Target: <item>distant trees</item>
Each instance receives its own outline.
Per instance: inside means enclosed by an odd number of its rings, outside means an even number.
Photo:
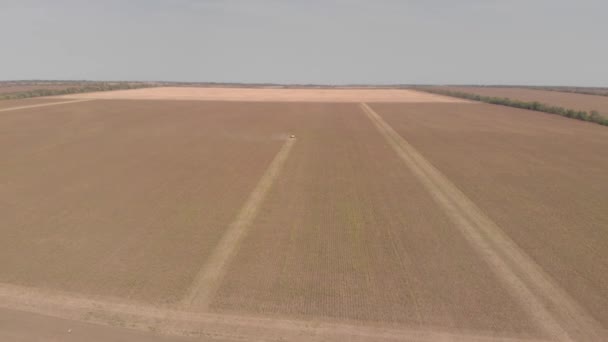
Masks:
[[[584,111],[568,109],[562,107],[549,105],[537,102],[537,101],[530,102],[515,100],[508,98],[483,96],[475,94],[449,90],[445,89],[427,88],[418,88],[417,89],[432,93],[471,100],[481,102],[518,108],[531,110],[559,115],[579,120],[592,122],[603,125],[608,126],[608,117],[603,117],[595,110],[588,113]]]
[[[600,96],[608,96],[608,89],[604,88],[596,88],[574,87],[558,87],[536,86],[530,86],[526,88],[551,91],[562,92],[591,95]]]
[[[116,82],[110,83],[102,82],[104,83],[97,83],[65,88],[66,89],[37,89],[13,93],[4,94],[0,94],[0,100],[30,98],[34,97],[63,95],[80,93],[104,91],[116,90],[133,89],[157,86],[155,84],[143,83]]]

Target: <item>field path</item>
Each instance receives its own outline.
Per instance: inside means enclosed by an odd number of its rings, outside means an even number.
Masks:
[[[463,235],[488,264],[534,321],[537,326],[553,340],[564,341],[603,341],[605,337],[603,329],[582,307],[552,281],[550,277],[537,265],[488,217],[464,194],[377,114],[369,105],[362,103],[361,108],[390,145],[430,193],[438,204],[446,213],[460,230]]]
[[[27,109],[41,107],[49,106],[66,104],[82,102],[91,101],[94,99],[80,99],[78,100],[72,100],[68,101],[54,102],[38,104],[22,106],[12,107],[0,109],[0,112],[4,112],[16,110]]]
[[[274,158],[234,220],[227,229],[225,233],[203,267],[199,272],[186,296],[182,300],[182,305],[186,307],[193,307],[200,310],[206,310],[225,273],[225,269],[234,255],[248,228],[256,216],[257,212],[267,193],[283,167],[296,140],[292,138],[288,138]]]
[[[46,332],[45,326],[51,326],[53,336],[58,336],[58,325],[74,329],[75,336],[83,336],[83,329],[94,335],[86,337],[97,342],[95,332],[101,332],[113,338],[121,337],[120,341],[131,341],[138,331],[153,332],[160,341],[163,337],[185,338],[190,337],[197,341],[293,341],[298,342],[327,341],[384,341],[388,342],[405,341],[429,342],[434,341],[472,342],[534,342],[549,341],[544,339],[514,337],[502,335],[428,329],[413,329],[396,327],[368,326],[358,324],[309,320],[287,319],[255,316],[182,311],[161,307],[126,301],[121,298],[91,298],[72,293],[52,291],[0,283],[0,331],[4,331],[13,340],[26,340],[25,337],[42,337]],[[72,341],[67,334],[61,341]],[[4,314],[10,318],[5,322],[1,319]],[[3,324],[11,324],[7,329],[2,329]],[[98,324],[87,326],[84,322]],[[32,330],[33,325],[38,329]]]

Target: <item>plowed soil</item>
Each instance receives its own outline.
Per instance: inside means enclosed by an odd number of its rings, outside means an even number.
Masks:
[[[470,106],[464,105],[386,105],[373,106],[399,134],[403,136],[462,190],[487,214],[531,257],[572,296],[594,315],[604,326],[608,325],[608,199],[608,160],[605,156],[608,146],[608,128],[540,113],[489,105]]]
[[[263,105],[256,110],[242,104],[220,105],[210,103],[114,102],[88,102],[5,112],[0,115],[0,139],[2,203],[0,207],[0,224],[3,236],[0,252],[0,282],[73,291],[79,293],[121,296],[153,302],[170,303],[179,300],[192,281],[205,257],[234,216],[281,145],[285,135],[280,120],[271,120]]]
[[[161,340],[189,337],[206,340],[335,341],[430,341],[563,340],[604,341],[608,339],[608,171],[608,128],[548,114],[475,103],[412,91],[293,89],[224,89],[153,88],[0,103],[0,338],[27,341],[54,338],[70,341],[55,328],[79,329],[71,339],[145,339],[152,332]]]
[[[520,318],[524,315],[483,262],[479,259],[422,187],[408,171],[356,105],[300,105],[303,115],[293,117],[294,132],[299,138],[285,171],[267,200],[231,268],[212,307],[220,311],[233,312],[242,311],[273,316],[314,317],[424,327],[434,327],[446,330],[469,330],[503,332],[534,332],[533,327]]]

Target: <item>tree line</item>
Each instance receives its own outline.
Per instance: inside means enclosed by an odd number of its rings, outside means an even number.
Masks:
[[[99,84],[75,86],[76,87],[70,87],[63,89],[35,89],[28,91],[23,91],[14,93],[0,94],[0,100],[19,99],[47,96],[52,96],[73,94],[80,93],[104,91],[133,89],[149,87],[155,86],[156,85],[145,83],[99,83]]]
[[[470,93],[443,89],[421,88],[416,89],[432,93],[486,103],[506,106],[543,112],[562,116],[579,120],[591,122],[606,126],[608,126],[608,119],[600,115],[597,111],[593,110],[589,112],[585,111],[569,109],[557,106],[549,105],[535,101],[531,102],[516,100],[508,98],[484,96]]]
[[[608,89],[602,88],[577,87],[566,87],[564,86],[560,87],[538,86],[529,86],[525,88],[542,90],[560,92],[565,92],[570,93],[590,95],[597,96],[604,96],[608,97]]]

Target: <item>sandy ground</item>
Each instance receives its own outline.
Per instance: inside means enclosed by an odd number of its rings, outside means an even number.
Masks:
[[[545,104],[559,106],[569,109],[589,111],[595,110],[604,116],[608,118],[608,97],[602,96],[591,95],[552,91],[531,89],[488,87],[440,87],[440,89],[446,89],[471,93],[487,96],[500,97],[505,97],[525,101],[537,101]]]
[[[84,99],[120,99],[143,100],[195,100],[218,101],[295,102],[422,102],[438,102],[461,103],[467,101],[448,97],[410,90],[398,89],[376,89],[372,90],[362,89],[270,89],[248,88],[207,88],[185,87],[160,87],[152,88],[114,91],[108,92],[87,93],[61,96],[65,98]]]
[[[8,326],[0,334],[22,342],[56,338],[67,325],[83,327],[85,335],[138,340],[146,330],[162,341],[168,336],[190,336],[200,340],[389,341],[605,340],[608,323],[608,271],[606,246],[608,166],[602,152],[608,148],[608,131],[603,127],[546,114],[480,104],[434,103],[372,103],[368,107],[353,103],[327,103],[96,100],[3,111],[0,115],[0,193],[0,324]],[[197,301],[196,287],[213,288],[202,302]],[[297,135],[284,154],[290,133]],[[208,263],[220,272],[206,272]]]

